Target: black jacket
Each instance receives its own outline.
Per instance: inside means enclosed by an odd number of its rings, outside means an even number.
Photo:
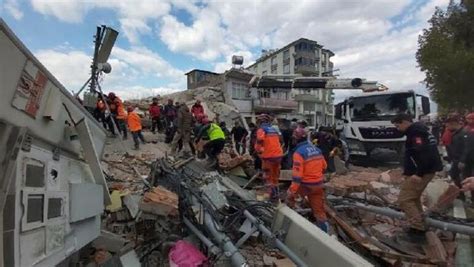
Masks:
[[[436,141],[432,134],[428,132],[428,127],[418,122],[414,122],[407,130],[405,134],[407,138],[405,145],[404,172],[405,175],[416,175],[421,176],[441,171],[443,167],[439,153],[437,148]]]
[[[453,133],[451,144],[447,146],[447,149],[449,160],[455,163],[461,162],[460,161],[462,156],[466,148],[466,143],[467,135],[466,131],[462,128],[460,128],[460,129],[454,132]]]
[[[471,165],[472,167],[474,164],[474,129],[464,128],[466,138],[465,141],[464,148],[462,156],[461,154],[460,162]]]

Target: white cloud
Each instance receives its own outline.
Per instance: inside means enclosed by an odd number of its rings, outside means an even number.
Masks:
[[[32,7],[37,11],[45,15],[57,17],[61,21],[72,23],[77,23],[82,22],[83,17],[89,8],[86,2],[82,2],[78,0],[58,1],[36,0],[31,0]]]
[[[421,5],[415,0],[318,1],[312,0],[292,1],[286,0],[280,1],[248,0],[234,1],[162,0],[145,0],[137,1],[127,0],[83,1],[77,0],[61,1],[31,0],[33,8],[43,14],[56,17],[65,22],[80,22],[88,11],[94,8],[115,10],[125,37],[133,44],[131,49],[116,48],[112,58],[118,60],[114,64],[125,70],[123,74],[136,80],[144,75],[158,79],[172,79],[168,87],[175,88],[185,87],[185,79],[183,72],[175,68],[160,56],[140,44],[141,35],[150,35],[161,40],[171,51],[213,64],[214,71],[222,71],[230,68],[230,57],[234,54],[244,55],[246,65],[257,58],[255,52],[262,48],[278,48],[301,37],[312,38],[337,54],[334,58],[335,68],[339,68],[341,76],[352,77],[356,76],[385,82],[392,90],[424,88],[419,82],[425,77],[416,67],[415,55],[418,36],[433,13],[435,6],[446,6],[450,0],[430,0]],[[190,16],[184,20],[171,12],[172,8],[186,11]],[[116,84],[115,80],[123,79],[114,71],[114,75],[104,78]],[[392,21],[393,16],[398,16],[399,21]]]
[[[113,91],[121,95],[124,99],[131,98],[138,96],[148,96],[151,94],[170,92],[185,89],[185,84],[186,80],[183,72],[174,68],[157,54],[145,48],[135,47],[129,50],[126,50],[119,47],[115,47],[112,52],[109,62],[113,68],[111,74],[105,74],[100,77],[102,87],[105,92]],[[82,51],[76,50],[63,51],[62,49],[55,50],[41,50],[34,54],[46,67],[68,90],[77,92],[90,76],[90,70],[91,56]],[[165,86],[147,86],[139,85],[144,81],[157,84],[165,84]]]
[[[111,9],[118,13],[122,30],[131,43],[139,43],[139,35],[150,33],[151,29],[146,23],[152,19],[157,19],[170,11],[171,7],[170,2],[163,0],[105,0],[101,1],[89,0],[66,0],[60,1],[38,0],[31,0],[33,8],[38,12],[48,16],[53,16],[64,22],[73,23],[78,23],[82,22],[87,12],[94,8]]]
[[[34,54],[58,80],[69,90],[77,92],[90,76],[90,71],[89,67],[91,62],[91,56],[81,51],[62,52],[54,50],[41,50]]]
[[[143,21],[139,19],[129,18],[119,19],[121,25],[122,31],[127,39],[132,43],[139,43],[139,36],[143,34],[147,34],[151,32],[151,28]]]
[[[18,0],[6,0],[4,4],[4,7],[7,12],[13,17],[17,20],[19,20],[23,18],[24,14],[20,8]],[[1,7],[0,9],[1,11]]]
[[[145,74],[150,74],[156,77],[161,78],[171,78],[175,79],[184,78],[184,72],[175,68],[166,61],[159,55],[148,49],[144,47],[133,47],[130,49],[123,49],[119,47],[114,47],[112,56],[117,58],[131,65],[136,69]]]

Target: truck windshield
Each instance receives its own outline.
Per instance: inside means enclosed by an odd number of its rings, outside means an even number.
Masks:
[[[414,94],[410,93],[397,93],[399,94],[378,95],[363,97],[357,97],[352,99],[350,103],[351,119],[353,121],[363,121],[386,120],[391,120],[396,114],[403,113],[411,114],[414,118],[415,110],[415,105]]]

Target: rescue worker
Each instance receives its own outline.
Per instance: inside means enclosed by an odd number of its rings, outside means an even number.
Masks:
[[[168,101],[167,105],[165,105],[164,109],[164,113],[166,121],[166,126],[167,128],[172,127],[172,123],[173,124],[177,114],[176,114],[177,112],[174,104],[173,103],[173,99],[168,99]]]
[[[255,149],[259,157],[262,161],[263,176],[270,190],[270,196],[272,200],[277,200],[279,196],[278,184],[280,175],[281,163],[283,152],[280,142],[280,136],[277,130],[271,125],[272,119],[269,115],[265,114],[258,115],[257,121],[259,124],[259,128],[257,131],[257,138],[255,146]]]
[[[204,153],[208,156],[209,163],[214,164],[217,159],[218,154],[221,152],[225,145],[225,135],[219,125],[213,122],[210,122],[206,117],[202,121],[203,125],[196,139],[195,143],[197,144],[201,139],[201,138],[210,140],[204,146]]]
[[[182,103],[178,111],[177,118],[177,129],[172,141],[171,148],[171,153],[175,155],[180,140],[182,143],[185,155],[188,155],[191,150],[190,143],[190,138],[191,132],[193,128],[193,118],[186,104]]]
[[[202,105],[201,106],[201,102],[200,100],[196,100],[195,104],[192,106],[191,111],[192,115],[196,118],[198,115],[203,114],[204,114],[204,109]]]
[[[111,91],[108,95],[108,102],[111,113],[112,118],[115,124],[119,131],[120,132],[122,132],[123,138],[125,140],[126,140],[128,136],[127,135],[126,123],[127,115],[124,108],[122,100],[118,97],[112,92]]]
[[[160,118],[161,112],[160,108],[158,104],[158,98],[153,98],[152,101],[153,101],[148,110],[151,118],[151,125],[152,123],[151,130],[153,134],[155,134],[155,130],[160,131],[161,131]]]
[[[134,143],[134,147],[137,151],[139,148],[139,140],[144,144],[146,143],[143,135],[141,130],[142,130],[141,117],[134,111],[134,107],[130,106],[126,109],[128,113],[127,120],[128,127],[132,135]]]
[[[404,174],[406,177],[402,184],[398,200],[401,209],[405,212],[407,220],[410,224],[410,228],[407,231],[410,237],[416,240],[424,240],[425,236],[424,234],[426,230],[423,218],[423,211],[421,201],[421,196],[427,185],[433,178],[436,171],[441,171],[443,167],[435,139],[426,126],[419,122],[413,123],[411,114],[399,114],[391,120],[398,130],[406,135],[404,162]]]
[[[234,126],[231,130],[230,134],[233,138],[235,148],[238,154],[242,155],[246,153],[246,138],[248,134],[248,131],[242,126],[238,120],[236,120]]]
[[[451,142],[447,147],[448,158],[451,163],[451,168],[449,171],[451,178],[456,185],[456,186],[461,187],[461,180],[462,182],[461,173],[459,167],[460,166],[461,158],[466,148],[465,143],[467,138],[467,134],[463,127],[462,123],[459,116],[449,116],[445,122],[446,123],[446,127],[452,134]],[[465,199],[463,192],[460,196],[461,199]]]
[[[107,129],[107,123],[105,115],[106,107],[105,103],[101,95],[99,94],[96,104],[96,108],[94,110],[94,117],[95,117],[97,121],[102,122],[104,128]]]
[[[328,222],[324,207],[325,198],[323,186],[324,170],[326,169],[327,165],[321,150],[308,141],[308,136],[306,130],[303,128],[297,128],[293,134],[293,138],[296,144],[296,149],[293,155],[292,182],[287,192],[287,201],[291,207],[294,202],[295,195],[299,195],[308,199],[316,224],[319,228],[327,233],[328,231]]]
[[[464,177],[469,177],[474,176],[474,113],[470,113],[465,117],[466,121],[466,125],[465,129],[466,135],[465,144],[465,148],[461,156],[458,168],[462,171]],[[471,201],[474,202],[474,191],[471,191]]]
[[[257,133],[258,129],[256,125],[253,123],[249,123],[250,136],[249,145],[249,153],[254,159],[254,166],[257,171],[261,170],[261,165],[262,167],[261,160],[258,155],[258,154],[255,149],[255,146],[257,138]]]

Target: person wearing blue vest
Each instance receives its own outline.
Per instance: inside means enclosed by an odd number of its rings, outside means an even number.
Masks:
[[[209,160],[213,161],[217,159],[217,155],[221,152],[225,145],[225,135],[223,131],[219,125],[213,122],[210,122],[206,117],[202,121],[203,125],[197,137],[195,142],[198,143],[201,138],[205,140],[210,140],[204,146],[204,153],[208,156]]]

